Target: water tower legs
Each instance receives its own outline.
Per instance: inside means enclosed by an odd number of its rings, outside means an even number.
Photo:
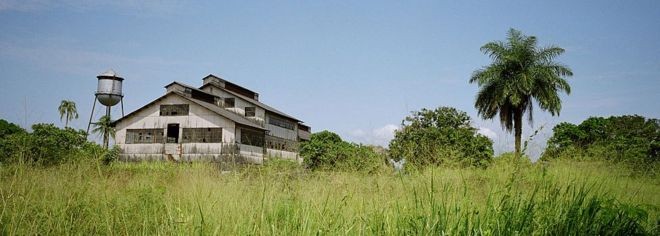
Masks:
[[[92,124],[97,124],[97,122],[92,122],[93,117],[94,115],[95,107],[97,99],[97,96],[95,96],[92,109],[91,112],[89,121],[86,134],[89,136],[90,129]],[[109,145],[109,138],[107,133],[104,133],[103,136],[103,144],[102,142],[103,148],[107,149]],[[112,106],[106,106],[106,110],[105,115],[106,116],[110,117],[111,107]],[[123,101],[122,103],[122,107],[123,107]],[[123,109],[122,108],[122,113],[123,113]]]
[[[88,137],[89,135],[89,131],[92,123],[93,113],[94,115],[95,105],[97,100],[96,95],[94,98],[93,107],[91,111],[90,118],[88,124],[87,131],[86,133]]]
[[[124,110],[123,99],[123,95],[120,101],[121,104],[122,118],[124,117]]]

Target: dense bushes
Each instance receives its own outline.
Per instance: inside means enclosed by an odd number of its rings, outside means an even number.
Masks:
[[[463,166],[486,166],[493,157],[492,141],[483,135],[477,134],[476,128],[470,126],[470,118],[466,113],[450,107],[441,107],[434,110],[423,109],[405,118],[402,128],[395,133],[395,137],[390,144],[390,155],[397,159],[405,158],[411,165],[418,166],[436,165],[449,162],[458,163]]]
[[[372,148],[367,146],[345,142],[337,134],[327,131],[322,131],[311,135],[310,141],[306,142],[301,145],[300,155],[304,157],[304,163],[308,168],[316,170],[324,170],[333,169],[351,171],[361,171],[372,172],[379,171],[384,165],[384,156],[376,153]]]
[[[43,165],[51,165],[77,158],[93,158],[100,157],[104,152],[102,148],[98,145],[87,141],[85,132],[81,130],[75,130],[71,128],[60,129],[52,124],[33,124],[31,133],[26,132],[22,129],[16,129],[16,125],[0,120],[0,148],[0,162],[25,162]]]
[[[25,133],[25,130],[20,127],[16,124],[10,123],[5,120],[0,119],[0,140],[10,135],[18,133]]]
[[[542,157],[543,159],[566,158],[600,158],[612,161],[629,163],[638,168],[648,168],[659,164],[660,142],[660,119],[648,119],[637,115],[627,116],[615,116],[607,118],[599,117],[593,117],[589,118],[578,125],[564,122],[559,124],[553,128],[554,134],[548,141],[548,145]]]

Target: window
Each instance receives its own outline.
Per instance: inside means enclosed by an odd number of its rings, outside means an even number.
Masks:
[[[263,147],[264,145],[264,133],[260,131],[249,130],[247,129],[241,129],[241,144],[244,144],[254,146]]]
[[[183,128],[182,143],[222,143],[222,128]]]
[[[274,116],[270,115],[272,116],[269,116],[269,124],[292,130],[294,130],[294,123],[283,118],[278,117]]]
[[[256,108],[254,107],[245,107],[245,116],[248,117],[255,117],[256,113]]]
[[[282,150],[285,151],[296,152],[298,149],[298,144],[296,141],[290,140],[285,139],[273,136],[268,135],[265,137],[266,143],[266,147],[270,149]]]
[[[177,104],[175,105],[160,105],[160,116],[184,116],[189,114],[189,105],[187,104]]]
[[[191,98],[195,99],[209,103],[214,103],[215,99],[216,98],[212,95],[205,92],[200,91],[196,90],[192,90],[191,94]]]
[[[234,108],[235,106],[235,99],[233,98],[224,98],[224,107],[227,108]]]
[[[192,89],[190,88],[186,88],[188,87],[184,88],[184,93],[187,94],[191,94],[192,93]]]
[[[159,143],[163,143],[164,139],[164,133],[163,129],[128,129],[126,132],[126,137],[125,144],[138,144]]]

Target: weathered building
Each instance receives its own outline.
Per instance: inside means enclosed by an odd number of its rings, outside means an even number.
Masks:
[[[121,160],[162,160],[173,159],[179,161],[205,160],[214,161],[230,160],[254,163],[259,163],[268,158],[280,158],[301,161],[298,152],[299,142],[309,140],[311,128],[299,120],[259,101],[259,97],[257,93],[213,75],[208,75],[203,80],[203,85],[198,88],[177,82],[173,82],[165,86],[166,90],[164,95],[131,113],[114,122],[116,129],[115,143],[122,149]]]

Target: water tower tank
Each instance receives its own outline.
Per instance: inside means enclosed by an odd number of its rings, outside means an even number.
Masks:
[[[98,85],[96,94],[98,101],[102,104],[106,106],[113,106],[117,104],[121,100],[123,96],[122,91],[122,84],[123,78],[117,75],[117,73],[112,70],[108,70],[102,74],[97,76],[98,80]]]

